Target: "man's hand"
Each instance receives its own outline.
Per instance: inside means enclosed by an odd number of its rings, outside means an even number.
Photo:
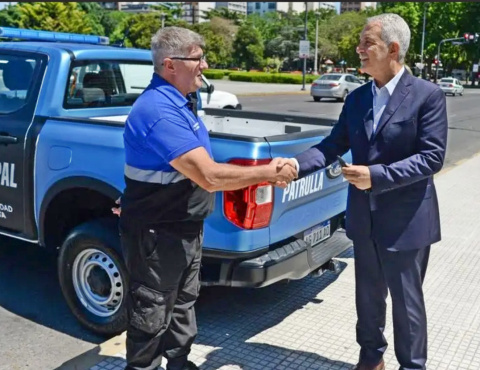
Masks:
[[[121,208],[120,206],[118,207],[112,207],[111,209],[113,214],[114,214],[120,217],[121,212]],[[114,202],[118,205],[120,205],[121,201],[121,197],[120,197]]]
[[[356,165],[350,165],[346,167],[342,167],[342,172],[346,180],[350,183],[356,187],[361,190],[366,190],[371,188],[372,186],[371,180],[370,171],[368,166]]]
[[[272,160],[269,165],[271,166],[275,166],[275,176],[274,180],[269,182],[273,185],[282,188],[284,188],[293,180],[299,177],[296,169],[295,164],[291,159],[287,158],[283,158],[277,157]]]

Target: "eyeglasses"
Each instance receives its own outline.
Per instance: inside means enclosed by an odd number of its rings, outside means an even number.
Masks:
[[[202,61],[206,61],[206,55],[203,55],[199,57],[170,57],[170,59],[175,60],[192,61],[200,62]]]

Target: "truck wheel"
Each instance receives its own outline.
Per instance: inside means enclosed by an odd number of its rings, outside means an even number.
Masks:
[[[61,289],[68,305],[75,317],[88,329],[98,334],[111,336],[123,332],[126,328],[127,321],[124,295],[127,290],[126,281],[127,272],[120,251],[120,240],[116,220],[97,220],[82,224],[74,228],[67,237],[62,245],[58,259],[58,273]]]

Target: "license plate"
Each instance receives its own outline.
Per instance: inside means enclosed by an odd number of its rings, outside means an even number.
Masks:
[[[314,245],[330,237],[330,221],[326,221],[309,229],[304,232],[304,241],[308,243],[313,246]]]

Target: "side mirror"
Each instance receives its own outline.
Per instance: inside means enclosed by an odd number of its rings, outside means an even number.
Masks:
[[[207,92],[208,94],[212,94],[214,91],[214,86],[215,85],[211,84],[207,87]]]

